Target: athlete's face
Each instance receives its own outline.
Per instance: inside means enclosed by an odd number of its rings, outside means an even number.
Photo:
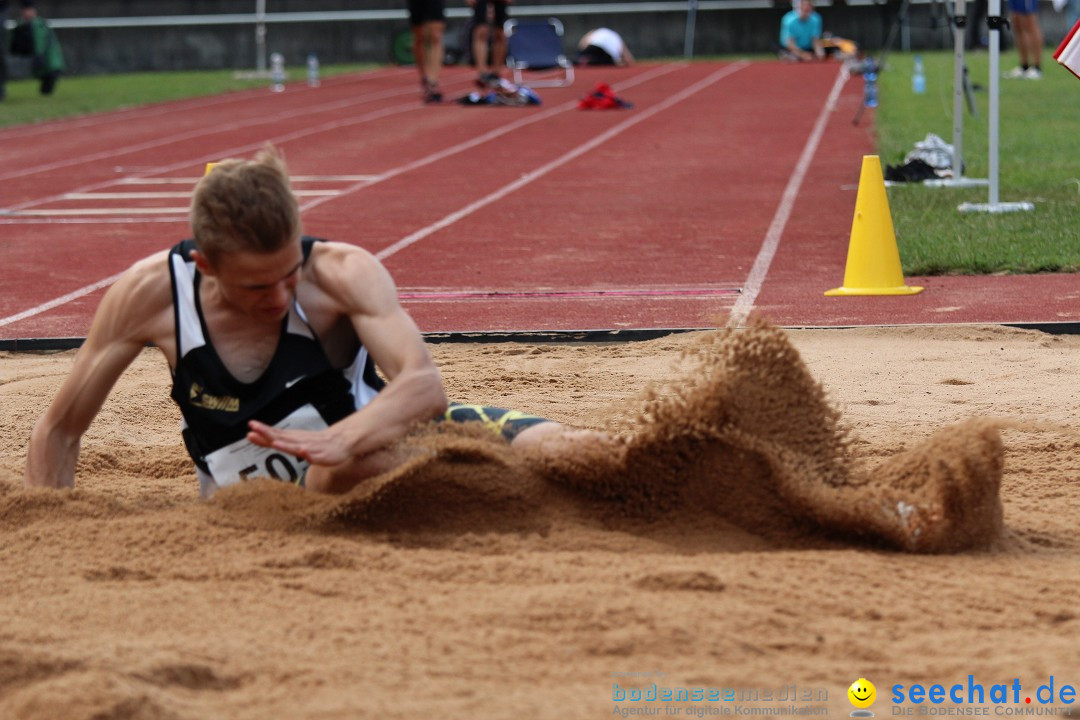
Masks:
[[[301,275],[303,256],[300,243],[295,241],[274,252],[268,253],[240,252],[230,253],[221,257],[208,273],[215,277],[223,299],[233,307],[257,321],[267,322],[280,320],[286,315],[294,299],[297,285]]]

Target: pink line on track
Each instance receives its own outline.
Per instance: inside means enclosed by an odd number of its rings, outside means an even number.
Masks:
[[[586,291],[580,290],[516,292],[508,291],[465,291],[443,292],[399,292],[399,298],[405,301],[414,300],[441,300],[506,299],[584,299],[607,298],[629,298],[633,297],[652,298],[692,297],[696,298],[732,295],[737,295],[739,290],[730,288],[697,288],[693,289],[681,289],[634,290],[626,289],[600,290]]]

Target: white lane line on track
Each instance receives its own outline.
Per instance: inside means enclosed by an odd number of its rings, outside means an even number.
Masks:
[[[120,273],[9,317],[0,319],[0,327],[37,315],[115,283],[123,275]],[[473,147],[477,144],[474,139],[433,154],[378,176],[372,183],[387,179]],[[631,79],[614,85],[615,89],[624,90],[687,66],[685,62],[655,68]],[[512,125],[520,127],[550,116],[557,110],[561,112],[576,107],[577,101],[572,101],[527,119],[507,126],[487,134],[496,137],[510,131]],[[155,172],[167,172],[188,167],[192,164],[204,162],[230,154],[236,154],[243,150],[235,148],[224,152],[159,168]],[[126,217],[122,222],[129,223],[152,222],[179,222],[173,219],[155,218],[138,219]],[[88,191],[111,186],[115,181],[84,187],[79,190]],[[70,221],[87,223],[116,222],[112,220],[86,218]],[[260,141],[242,149],[247,150],[262,147],[266,141]],[[25,222],[17,219],[7,220],[0,218],[0,224]],[[64,219],[46,220],[35,221],[41,223],[64,222]],[[364,183],[346,191],[351,192],[366,186],[371,183]],[[407,106],[396,106],[400,108],[413,108],[417,105],[413,103]]]
[[[12,140],[28,138],[50,133],[105,126],[115,123],[127,123],[182,111],[196,110],[250,100],[265,89],[252,88],[244,90],[206,97],[175,101],[148,106],[117,110],[88,117],[56,121],[28,126],[0,129],[0,143]],[[370,79],[379,79],[387,75],[398,75],[404,72],[385,72],[382,68],[369,73],[344,75],[341,82],[333,82],[336,78],[324,80],[323,87],[351,84]],[[297,87],[298,90],[308,91],[307,88]],[[415,70],[407,70],[411,75]]]
[[[416,101],[370,112],[356,118],[328,122],[321,125],[234,147],[141,172],[141,177],[157,173],[165,173],[187,168],[192,165],[218,160],[223,157],[235,156],[262,148],[267,142],[279,144],[311,135],[334,130],[416,110],[423,107]],[[63,193],[49,197],[42,198],[11,206],[7,210],[16,211],[34,206],[62,200]],[[113,179],[78,188],[71,192],[93,192],[114,186],[118,180]]]
[[[308,115],[313,113],[334,111],[378,100],[416,93],[415,89],[411,87],[386,90],[359,97],[325,103],[321,105],[301,107],[269,115],[265,114],[242,121],[203,127],[193,130],[135,144],[33,166],[0,174],[0,181],[23,177],[73,166],[96,162],[110,158],[148,150],[216,134],[262,125],[277,123],[284,119]],[[417,101],[409,104],[408,109],[415,110],[423,107]],[[141,174],[149,174],[152,169]]]
[[[139,208],[130,207],[126,208],[74,208],[29,210],[19,211],[18,216],[56,217],[71,216],[134,215],[173,215],[182,220],[189,211],[189,207],[149,207]]]
[[[497,128],[474,138],[384,172],[372,180],[360,183],[344,189],[334,198],[323,198],[311,201],[301,206],[301,211],[305,212],[333,199],[337,199],[370,186],[393,178],[478,146],[514,131],[577,107],[578,101],[574,100]],[[685,63],[659,67],[630,80],[614,85],[615,89],[623,90],[684,67]]]
[[[119,178],[114,184],[127,185],[148,185],[171,184],[181,184],[193,187],[201,177],[168,177],[164,178],[142,177]],[[374,179],[378,175],[364,175],[353,174],[349,175],[301,176],[290,175],[289,179],[291,184],[311,182],[356,182]]]
[[[0,318],[0,327],[14,323],[81,298],[103,288],[110,286],[121,277],[123,273],[119,273],[37,306],[27,310],[5,318]]]
[[[727,66],[679,92],[660,103],[635,115],[540,167],[522,176],[517,180],[486,196],[403,238],[374,255],[381,260],[406,248],[484,207],[535,181],[552,171],[617,136],[626,130],[688,98],[705,88],[749,65],[745,60]]]
[[[778,248],[779,242],[791,214],[803,181],[815,154],[830,116],[835,108],[840,93],[849,75],[841,69],[810,134],[782,195],[781,199],[754,263],[743,286],[743,290],[728,319],[727,327],[740,327],[744,325],[752,310]]]
[[[521,128],[576,107],[576,100],[503,126],[477,137],[397,167],[341,190],[338,197],[349,194],[462,152]],[[237,155],[261,148],[267,142],[278,144],[321,132],[328,131],[377,119],[401,112],[406,112],[423,107],[414,102],[389,108],[385,111],[375,111],[349,121],[339,121],[273,138],[261,140],[244,146],[231,148],[169,165],[142,171],[143,176],[174,171],[224,157]],[[617,90],[624,90],[687,66],[684,62],[655,68],[614,86]],[[19,210],[62,200],[64,195],[56,195],[5,208],[12,215],[18,215]],[[72,192],[93,192],[114,186],[118,180],[110,180],[79,188]],[[23,222],[16,217],[6,218],[0,217],[0,225],[15,224]],[[323,203],[323,198],[301,206],[302,213]],[[69,218],[64,221],[68,224],[78,224],[79,219]],[[85,218],[86,223],[100,223],[101,219]],[[141,181],[150,178],[138,177],[129,181]]]
[[[172,199],[192,198],[192,191],[162,191],[158,192],[108,192],[68,193],[61,198],[67,200],[89,200]],[[315,190],[304,190],[294,189],[292,193],[298,197],[318,197],[335,195],[338,191],[333,189]]]

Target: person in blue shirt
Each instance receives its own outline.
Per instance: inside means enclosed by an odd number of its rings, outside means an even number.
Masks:
[[[781,22],[780,38],[781,56],[786,59],[801,61],[810,61],[824,58],[825,54],[822,38],[822,20],[820,15],[814,11],[811,0],[799,0],[798,10],[794,9],[785,14]]]

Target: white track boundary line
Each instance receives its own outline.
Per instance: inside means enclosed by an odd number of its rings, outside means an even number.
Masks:
[[[137,177],[106,181],[78,188],[72,192],[90,192],[112,187],[118,182],[141,181],[149,175],[183,169],[192,165],[240,154],[261,148],[267,142],[277,144],[325,131],[378,119],[393,114],[417,109],[422,106],[411,103],[392,107],[385,111],[374,111],[355,119],[330,123],[270,139],[224,150],[141,172]],[[523,127],[576,107],[578,101],[572,101],[488,132],[480,136],[393,169],[341,190],[338,198],[472,148]],[[63,193],[50,197],[37,199],[7,208],[5,212],[0,211],[0,225],[40,222],[25,216],[25,220],[14,217],[4,218],[5,213],[17,217],[19,210],[63,200]],[[627,81],[615,85],[616,89],[624,90],[687,66],[684,62],[655,68]],[[99,224],[103,222],[100,218],[56,218],[57,222],[68,224]],[[300,206],[302,213],[321,204],[325,199]],[[130,223],[132,219],[116,218],[117,223]]]
[[[743,286],[743,290],[728,319],[727,327],[740,327],[744,325],[752,310],[778,248],[779,242],[789,219],[802,184],[819,144],[830,116],[835,108],[840,93],[849,76],[843,68],[838,75],[813,128],[788,182],[754,263]]]
[[[37,315],[111,285],[124,275],[120,273],[79,289],[60,297],[6,318],[0,318],[0,327]],[[475,139],[431,155],[427,158],[412,162],[390,173],[384,173],[370,183],[365,183],[353,188],[344,190],[341,195],[400,174],[408,169],[414,169],[472,147],[476,144]],[[625,89],[648,81],[678,69],[686,68],[687,63],[676,63],[655,68],[627,81],[615,85],[615,89]],[[220,158],[221,153],[199,159],[184,161],[158,169],[153,172],[166,172],[187,167],[195,162],[205,161],[210,158]],[[576,106],[576,100],[527,119],[534,122],[552,115],[557,111],[561,112]],[[82,191],[94,190],[114,185],[115,181],[104,182],[78,189]],[[124,218],[123,222],[149,222],[155,220],[161,221],[164,219],[142,219]],[[506,132],[501,129],[487,134],[496,137]],[[263,146],[264,142],[258,142],[245,147],[247,149]],[[241,152],[235,148],[226,152],[231,153]],[[0,219],[0,224],[7,224],[4,220]],[[748,63],[742,62],[739,69]],[[529,123],[521,122],[519,127]],[[92,222],[101,222],[101,220],[92,220]],[[177,222],[177,220],[168,220],[168,222]]]
[[[123,273],[119,273],[42,304],[6,318],[0,318],[0,327],[17,322],[81,298],[98,290],[109,286],[119,280]]]
[[[386,90],[358,97],[324,103],[320,105],[293,108],[269,115],[265,114],[242,121],[199,128],[140,143],[61,160],[0,174],[0,181],[4,181],[73,166],[86,164],[115,157],[139,152],[203,137],[261,125],[268,125],[284,120],[318,113],[334,111],[379,100],[415,93],[415,89],[411,85]],[[415,110],[422,107],[417,101],[408,105],[409,109]]]
[[[194,164],[199,164],[245,153],[262,148],[266,143],[279,144],[322,132],[326,132],[379,119],[393,115],[415,111],[423,107],[419,102],[408,103],[372,111],[356,118],[328,122],[318,126],[306,128],[272,138],[258,140],[258,141],[193,158],[138,173],[135,177],[142,177],[187,168]],[[11,206],[7,210],[11,213],[51,202],[62,201],[67,193],[62,193],[50,197],[40,198]],[[92,192],[117,185],[117,178],[90,185],[77,188],[70,192]]]
[[[0,130],[0,142],[31,137],[44,134],[105,126],[117,123],[126,123],[181,111],[196,110],[250,100],[252,96],[270,91],[266,88],[255,87],[223,93],[207,97],[167,101],[149,106],[122,109],[76,118],[70,118],[26,126],[18,126]],[[386,67],[364,73],[355,73],[324,79],[323,86],[335,87],[360,81],[404,74],[400,72],[388,72]],[[415,70],[409,70],[409,75],[414,74]]]
[[[377,176],[372,180],[361,182],[343,189],[334,198],[322,198],[311,201],[301,206],[301,212],[305,212],[331,200],[339,199],[352,193],[471,149],[514,131],[577,107],[578,101],[574,100],[492,130],[477,137],[392,169]],[[617,84],[615,89],[624,90],[686,66],[684,63],[667,66],[662,66],[623,83]]]
[[[617,136],[626,130],[688,98],[705,88],[749,65],[747,61],[740,61],[716,71],[704,79],[671,96],[666,100],[633,116],[535,170],[523,175],[519,179],[488,195],[401,239],[374,255],[382,260],[406,248],[484,207],[535,181],[552,171]]]

